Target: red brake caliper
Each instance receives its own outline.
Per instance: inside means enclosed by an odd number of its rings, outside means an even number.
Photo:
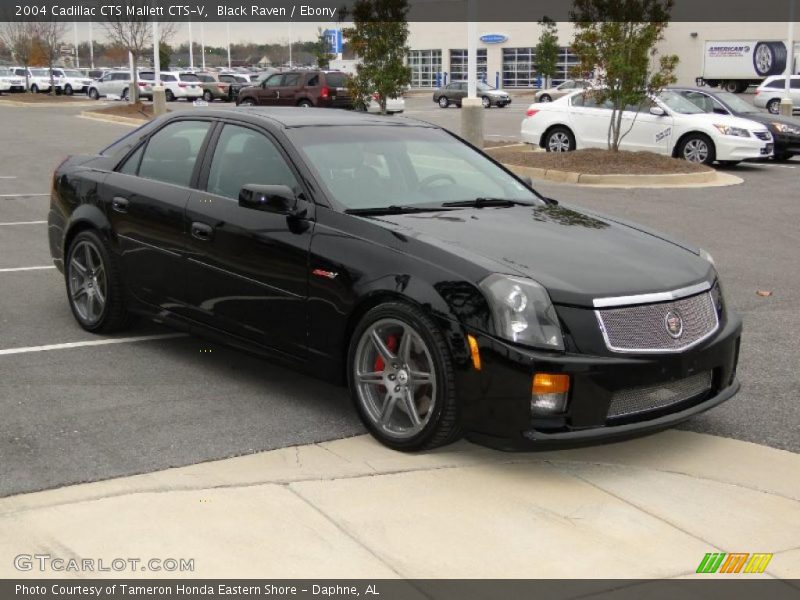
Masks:
[[[386,345],[389,350],[394,353],[398,347],[398,336],[395,334],[390,334],[386,341]],[[379,355],[375,358],[374,371],[379,373],[385,369],[385,364],[383,358]]]

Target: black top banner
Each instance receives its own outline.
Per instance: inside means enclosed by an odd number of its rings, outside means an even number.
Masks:
[[[109,19],[207,22],[326,22],[346,21],[355,0],[0,0],[0,21],[90,21],[101,22]],[[572,3],[568,0],[408,0],[409,9],[406,21],[414,22],[536,22],[545,17],[561,22],[571,20]],[[792,0],[674,0],[670,21],[715,22],[788,22]],[[469,12],[472,1],[474,12]]]

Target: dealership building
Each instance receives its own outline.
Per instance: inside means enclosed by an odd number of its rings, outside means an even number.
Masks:
[[[542,80],[536,68],[535,48],[542,29],[537,23],[499,23],[479,23],[478,62],[479,78],[493,85],[504,88],[538,88]],[[467,75],[467,23],[443,23],[413,22],[410,26],[408,63],[411,69],[412,88],[432,88],[451,81],[465,80]],[[665,40],[658,46],[661,54],[677,54],[680,60],[676,73],[680,85],[694,84],[695,78],[702,74],[705,41],[740,40],[786,40],[788,23],[672,22],[665,32]],[[571,68],[578,62],[576,56],[570,52],[569,45],[575,31],[571,23],[558,23],[558,34],[561,47],[556,75],[552,80],[557,84],[568,78]],[[795,31],[800,34],[800,24],[795,24]]]

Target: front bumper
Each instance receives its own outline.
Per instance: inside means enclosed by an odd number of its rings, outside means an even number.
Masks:
[[[800,154],[800,136],[791,134],[773,133],[775,148],[775,154]]]
[[[568,447],[614,441],[662,430],[722,403],[737,393],[740,387],[736,374],[742,325],[741,319],[727,314],[720,324],[720,328],[711,338],[683,352],[667,354],[635,355],[599,351],[592,354],[556,353],[530,350],[487,336],[474,334],[479,341],[482,370],[461,371],[459,378],[459,394],[463,401],[465,428],[469,439],[490,446],[507,450]],[[711,388],[696,396],[648,411],[614,418],[608,417],[614,393],[642,386],[672,384],[706,371],[711,373]],[[531,378],[535,372],[569,374],[571,381],[568,407],[564,414],[544,418],[531,416]]]
[[[732,161],[765,158],[773,155],[774,144],[772,140],[763,140],[753,137],[745,138],[733,136],[720,136],[714,140],[716,149],[716,156],[717,160],[726,161]]]

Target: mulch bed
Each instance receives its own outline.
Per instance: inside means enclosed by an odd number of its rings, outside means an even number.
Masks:
[[[153,116],[153,109],[152,105],[136,104],[120,103],[120,104],[92,111],[98,114],[109,115],[140,119],[144,121],[151,119]]]
[[[669,174],[692,173],[710,171],[710,167],[648,152],[639,152],[621,151],[616,153],[606,150],[588,149],[565,153],[554,153],[535,151],[528,146],[516,146],[505,148],[486,148],[493,158],[504,164],[591,174]]]
[[[8,100],[16,102],[33,104],[46,103],[55,103],[53,102],[63,103],[86,102],[87,96],[77,96],[51,95],[47,93],[11,93],[5,92],[0,97],[4,100]]]

